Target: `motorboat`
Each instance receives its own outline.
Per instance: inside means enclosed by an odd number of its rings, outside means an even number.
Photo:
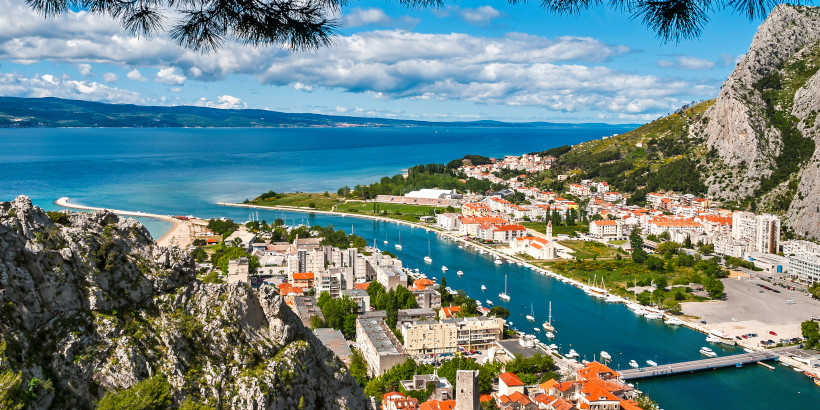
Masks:
[[[545,334],[546,337],[550,339],[554,339],[555,337],[554,333],[549,331],[548,330]]]
[[[605,297],[605,302],[610,303],[618,303],[622,300],[617,296],[613,295],[610,294]]]
[[[432,259],[430,255],[431,254],[430,249],[430,242],[428,239],[428,255],[427,255],[422,259],[426,262],[424,263],[432,263]]]
[[[519,266],[523,266],[525,265],[521,262],[517,262],[517,265]]]
[[[456,272],[458,276],[463,276],[464,272],[460,270],[459,270]]]
[[[486,291],[486,286],[482,284],[480,288],[481,288],[482,291]]]
[[[659,365],[654,361],[650,360],[647,360],[646,363],[650,366],[655,367]]]
[[[680,319],[676,317],[670,317],[664,321],[665,324],[675,326],[680,326],[684,324],[684,322]]]
[[[558,348],[558,346],[554,344],[550,344],[548,347],[553,350],[557,350]]]
[[[730,336],[730,335],[720,332],[716,330],[711,330],[706,340],[712,343],[721,343],[731,345],[735,345],[736,343],[735,339]]]
[[[494,260],[494,263],[498,265],[504,264],[502,260],[497,258],[497,259]]]
[[[441,269],[443,272],[447,272],[449,270],[446,266],[442,266]]]
[[[651,320],[656,320],[663,319],[663,314],[655,312],[647,312],[644,317]]]
[[[399,231],[399,243],[398,243],[394,245],[397,250],[402,250],[403,248],[402,244],[401,243],[401,235]]]
[[[510,297],[507,293],[507,275],[505,275],[505,288],[504,292],[503,292],[498,295],[500,299],[506,301],[510,301],[511,298]]]
[[[709,357],[715,357],[718,355],[713,350],[707,347],[702,347],[699,352],[702,355]]]
[[[633,368],[638,368],[639,366],[639,364],[634,360],[630,360],[629,362],[629,366]]]
[[[569,353],[566,354],[566,357],[571,359],[579,357],[579,355],[574,349],[570,349]]]
[[[610,361],[612,359],[611,355],[607,352],[605,351],[601,351],[600,353],[600,357],[604,360]]]
[[[534,330],[536,332],[541,332],[541,328],[537,327],[535,327]]]
[[[488,299],[487,301],[486,299],[486,304],[490,306],[494,305],[493,304],[493,302],[492,301]]]
[[[529,321],[533,321],[535,320],[534,316],[534,312],[532,304],[531,305],[531,313],[525,316],[525,318]]]

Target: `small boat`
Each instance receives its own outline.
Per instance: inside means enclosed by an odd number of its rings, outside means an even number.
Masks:
[[[579,355],[574,349],[570,349],[569,353],[565,356],[568,358],[575,358],[579,357]]]
[[[802,372],[803,371],[799,368],[795,367],[792,369],[798,372]]]
[[[463,276],[464,272],[460,270],[459,270],[456,272],[458,276]]]
[[[493,304],[493,302],[492,301],[488,299],[487,301],[486,299],[486,304],[492,306]]]
[[[600,357],[605,360],[609,361],[613,358],[611,356],[608,352],[604,351],[601,351],[600,353]]]
[[[480,288],[481,288],[482,291],[486,291],[486,286],[482,284]]]
[[[718,355],[713,350],[707,347],[702,347],[699,352],[702,355],[709,357],[715,357]]]
[[[449,270],[446,266],[442,266],[441,269],[443,272],[447,272]]]
[[[398,243],[394,245],[397,250],[402,250],[403,248],[402,244],[401,243],[401,236],[399,231],[399,243]]]
[[[630,360],[629,362],[629,366],[633,368],[635,368],[639,367],[638,363],[634,360]]]
[[[663,319],[663,315],[659,313],[653,312],[648,312],[644,317],[648,319],[654,320]]]
[[[669,317],[668,319],[664,320],[664,323],[668,325],[676,326],[680,326],[684,324],[684,322],[680,319],[676,317]]]
[[[508,260],[506,261],[510,264],[514,264],[516,263],[512,260]]]
[[[504,292],[503,292],[498,295],[500,299],[506,301],[510,301],[511,298],[510,297],[507,293],[507,275],[505,275],[505,288]]]
[[[610,294],[605,297],[605,302],[610,303],[618,303],[622,300],[617,296],[613,295]]]
[[[500,259],[495,259],[494,262],[495,264],[499,265],[503,264],[503,261]]]
[[[754,353],[754,350],[749,348],[743,348],[743,350],[747,353]]]
[[[463,246],[464,245],[459,245],[458,248],[460,249],[464,249]]]
[[[558,346],[554,344],[550,344],[548,347],[551,349],[556,350],[558,349]]]
[[[555,330],[553,325],[551,324],[552,320],[551,311],[551,300],[549,303],[549,307],[548,320],[543,323],[542,325],[544,329],[549,331],[553,331]]]
[[[525,316],[528,321],[534,321],[534,312],[532,304],[531,305],[531,313]]]
[[[517,265],[519,266],[523,266],[525,265],[521,262],[517,262]]]
[[[554,333],[547,331],[545,334],[546,337],[550,339],[554,339],[555,337]]]
[[[736,342],[729,334],[722,333],[716,330],[711,330],[707,339],[707,341],[713,343],[721,343],[735,346]]]
[[[659,365],[654,361],[650,360],[647,360],[646,363],[650,366],[655,367]]]
[[[580,362],[585,365],[586,365],[590,363],[588,360],[585,359]]]
[[[423,258],[426,263],[432,263],[432,259],[430,255],[430,242],[428,239],[428,255]]]
[[[541,332],[541,328],[537,327],[535,327],[534,330],[536,332]]]

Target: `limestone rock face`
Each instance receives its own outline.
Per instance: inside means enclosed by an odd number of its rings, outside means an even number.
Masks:
[[[24,384],[33,378],[51,381],[51,387],[35,389],[36,396],[26,399],[27,408],[92,408],[107,391],[131,388],[140,381],[159,374],[168,381],[175,406],[187,400],[220,408],[291,409],[301,405],[307,408],[369,408],[363,392],[342,363],[307,329],[272,289],[255,290],[239,284],[206,284],[196,280],[192,258],[180,249],[158,247],[142,225],[107,212],[46,214],[23,196],[13,201],[0,203],[0,347],[0,372],[20,373]]]
[[[817,151],[794,178],[799,179],[797,192],[788,188],[789,181],[784,182],[764,195],[757,192],[762,180],[771,176],[778,165],[776,159],[783,152],[784,144],[781,130],[772,125],[766,115],[766,105],[757,83],[770,74],[779,73],[788,81],[790,73],[784,67],[809,59],[820,43],[820,9],[815,7],[794,6],[782,4],[775,7],[759,28],[747,52],[722,87],[714,105],[706,111],[698,127],[693,127],[693,133],[705,140],[708,148],[717,152],[719,160],[708,164],[709,176],[706,181],[711,196],[726,200],[739,200],[757,194],[753,201],[760,202],[777,201],[779,196],[795,196],[788,210],[787,224],[798,232],[811,237],[820,238],[820,214],[817,207],[819,169]],[[794,100],[780,101],[775,109],[791,112],[798,121],[797,127],[804,136],[818,141],[815,118],[819,108],[820,81],[816,74],[795,91]]]

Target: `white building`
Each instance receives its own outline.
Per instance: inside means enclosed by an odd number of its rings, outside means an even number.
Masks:
[[[461,197],[457,194],[455,190],[433,189],[422,189],[417,191],[412,191],[404,195],[407,197],[413,198],[436,199],[456,199]]]
[[[240,257],[239,259],[235,259],[229,260],[228,265],[228,272],[227,283],[241,283],[250,284],[249,263],[248,259],[245,257]]]
[[[812,258],[792,256],[788,258],[788,272],[791,277],[806,283],[813,283],[820,282],[820,258]]]
[[[770,214],[756,215],[750,212],[739,211],[732,213],[732,237],[737,240],[750,243],[753,251],[768,253],[777,253],[778,249],[780,232],[780,221],[778,217]]]
[[[394,366],[403,363],[407,357],[405,350],[387,325],[382,317],[370,317],[370,315],[365,314],[356,319],[356,341],[359,349],[368,365],[370,376],[376,376],[381,375]]]
[[[602,220],[598,221],[591,221],[589,227],[589,232],[591,236],[601,239],[617,239],[623,237],[622,224],[620,220]]]

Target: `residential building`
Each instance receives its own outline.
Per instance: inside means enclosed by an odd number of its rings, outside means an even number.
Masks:
[[[419,405],[419,410],[454,410],[456,404],[455,400],[448,400],[444,401],[436,400],[429,400]]]
[[[718,255],[727,255],[733,257],[740,257],[748,250],[748,244],[727,235],[716,235],[713,241],[714,249],[714,253]]]
[[[437,309],[441,308],[441,295],[438,291],[433,289],[428,288],[423,290],[411,290],[411,292],[415,297],[418,305],[422,308]]]
[[[437,321],[421,321],[414,323],[406,323],[400,327],[406,352],[411,355],[418,355],[436,353],[454,353],[460,350],[485,350],[503,337],[503,320],[499,318],[468,317],[466,318],[454,318]]]
[[[315,276],[313,272],[299,272],[291,274],[290,283],[295,287],[299,287],[307,289],[314,287],[314,280]]]
[[[780,221],[778,217],[770,214],[756,215],[750,212],[738,211],[732,214],[732,237],[737,240],[747,242],[751,245],[751,250],[758,252],[771,253],[778,253],[780,230]]]
[[[228,270],[227,283],[244,283],[250,285],[249,261],[247,257],[239,257],[241,258],[228,260]]]
[[[414,375],[412,379],[399,381],[402,387],[405,391],[422,391],[427,390],[428,386],[432,385],[435,391],[431,394],[430,399],[437,400],[451,400],[455,398],[454,395],[453,387],[448,379],[438,376],[436,369],[433,374]]]
[[[788,259],[788,272],[791,277],[802,282],[809,284],[820,282],[820,258],[816,257],[810,257],[790,256]]]
[[[508,372],[503,373],[499,376],[498,391],[499,395],[506,395],[508,396],[516,392],[523,394],[524,392],[524,384],[515,374]]]
[[[364,289],[352,289],[348,290],[342,290],[341,293],[342,296],[348,296],[352,300],[358,304],[360,313],[369,312],[371,307],[370,296]]]
[[[801,240],[790,240],[782,243],[782,251],[785,256],[796,256],[802,258],[816,258],[820,259],[820,245],[809,241]]]
[[[388,393],[383,394],[382,401],[382,410],[417,410],[419,406],[418,400],[411,397],[407,397],[401,393],[393,391]]]
[[[407,357],[405,350],[382,318],[378,317],[370,317],[367,315],[360,315],[356,321],[356,341],[360,352],[368,364],[369,374],[374,377],[382,374],[394,366],[403,363]]]
[[[428,308],[415,308],[411,309],[399,309],[397,316],[397,327],[405,323],[410,323],[418,321],[427,320],[431,320],[435,319],[437,315],[435,310]]]
[[[623,237],[622,224],[621,220],[600,220],[590,222],[589,227],[589,232],[592,237],[600,239],[618,239]]]
[[[388,291],[397,289],[400,286],[407,287],[407,275],[401,268],[401,266],[378,266],[375,268],[376,272],[376,280]]]
[[[316,299],[311,296],[306,296],[298,294],[289,294],[284,298],[287,305],[294,311],[305,326],[309,328],[310,326],[311,318],[315,316],[323,321],[324,319],[321,311],[316,304]]]
[[[329,328],[318,328],[313,330],[313,332],[322,343],[325,346],[330,350],[341,360],[348,366],[352,357],[352,353],[343,335],[340,330]]]

